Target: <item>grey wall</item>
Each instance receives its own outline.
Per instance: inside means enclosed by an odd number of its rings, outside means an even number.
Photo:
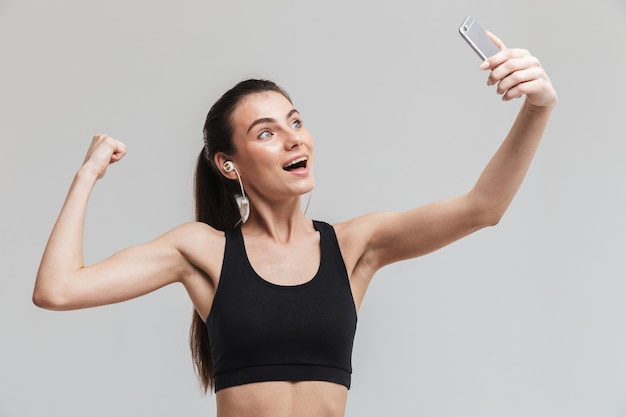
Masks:
[[[0,294],[0,417],[51,416],[214,416],[214,396],[203,397],[196,385],[186,342],[192,307],[181,287],[171,287],[127,303],[81,311],[57,313],[37,309],[29,302],[40,255],[71,180],[94,133],[106,132],[127,143],[129,155],[98,184],[90,204],[85,241],[87,262],[98,260],[124,247],[148,240],[192,217],[191,185],[194,159],[201,146],[201,128],[207,108],[224,91],[243,78],[261,76],[277,80],[290,92],[317,142],[317,185],[309,211],[314,217],[336,222],[375,210],[402,210],[467,191],[509,127],[521,102],[501,103],[478,68],[479,60],[455,32],[464,16],[471,13],[509,45],[528,48],[541,58],[560,94],[560,102],[529,176],[501,224],[426,257],[389,267],[378,274],[362,307],[354,355],[354,371],[347,416],[626,416],[626,220],[625,109],[626,75],[626,5],[623,0],[582,1],[522,0],[496,3],[478,0],[356,2],[220,1],[65,1],[0,0],[1,265]]]

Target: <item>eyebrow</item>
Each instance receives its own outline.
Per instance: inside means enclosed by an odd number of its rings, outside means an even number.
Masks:
[[[276,120],[272,118],[260,118],[251,123],[251,124],[248,128],[247,133],[249,133],[256,125],[264,123],[276,123]],[[289,119],[293,114],[297,113],[299,114],[298,110],[294,108],[287,113],[286,119]]]

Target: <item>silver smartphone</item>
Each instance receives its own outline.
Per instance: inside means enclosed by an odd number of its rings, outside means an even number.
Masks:
[[[487,35],[473,17],[467,16],[459,28],[459,32],[461,36],[479,56],[483,60],[494,55],[500,51],[498,47]]]

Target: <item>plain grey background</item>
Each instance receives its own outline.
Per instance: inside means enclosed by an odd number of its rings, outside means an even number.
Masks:
[[[125,247],[148,240],[193,217],[192,176],[206,110],[220,94],[245,77],[263,77],[276,80],[289,91],[316,139],[316,185],[309,214],[332,223],[377,210],[401,210],[467,192],[507,131],[522,102],[502,103],[478,67],[480,62],[456,31],[466,14],[471,14],[511,46],[528,48],[542,60],[561,99],[527,179],[502,222],[434,254],[385,268],[375,279],[362,306],[353,359],[354,371],[347,416],[626,416],[626,144],[626,53],[626,3],[622,0],[521,0],[498,2],[479,0],[357,2],[353,1],[83,1],[4,0],[0,2],[1,261],[0,300],[0,416],[215,416],[214,396],[202,396],[193,374],[187,340],[192,308],[181,286],[172,286],[127,303],[74,312],[51,312],[35,308],[30,299],[39,259],[66,192],[94,133],[105,132],[127,143],[129,153],[123,162],[112,167],[93,193],[86,224],[85,261],[97,261]]]

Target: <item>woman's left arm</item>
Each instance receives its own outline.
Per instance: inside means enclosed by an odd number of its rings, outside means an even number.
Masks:
[[[480,176],[472,190],[465,195],[452,199],[433,203],[402,213],[377,213],[355,219],[367,234],[367,242],[362,260],[373,270],[396,261],[415,257],[431,252],[484,227],[497,224],[503,215],[523,181],[542,137],[550,115],[557,102],[557,96],[547,75],[538,60],[527,51],[520,49],[506,49],[500,40],[490,34],[503,50],[483,62],[480,69],[491,70],[487,85],[496,85],[498,94],[506,101],[526,95],[526,99],[509,133]]]

